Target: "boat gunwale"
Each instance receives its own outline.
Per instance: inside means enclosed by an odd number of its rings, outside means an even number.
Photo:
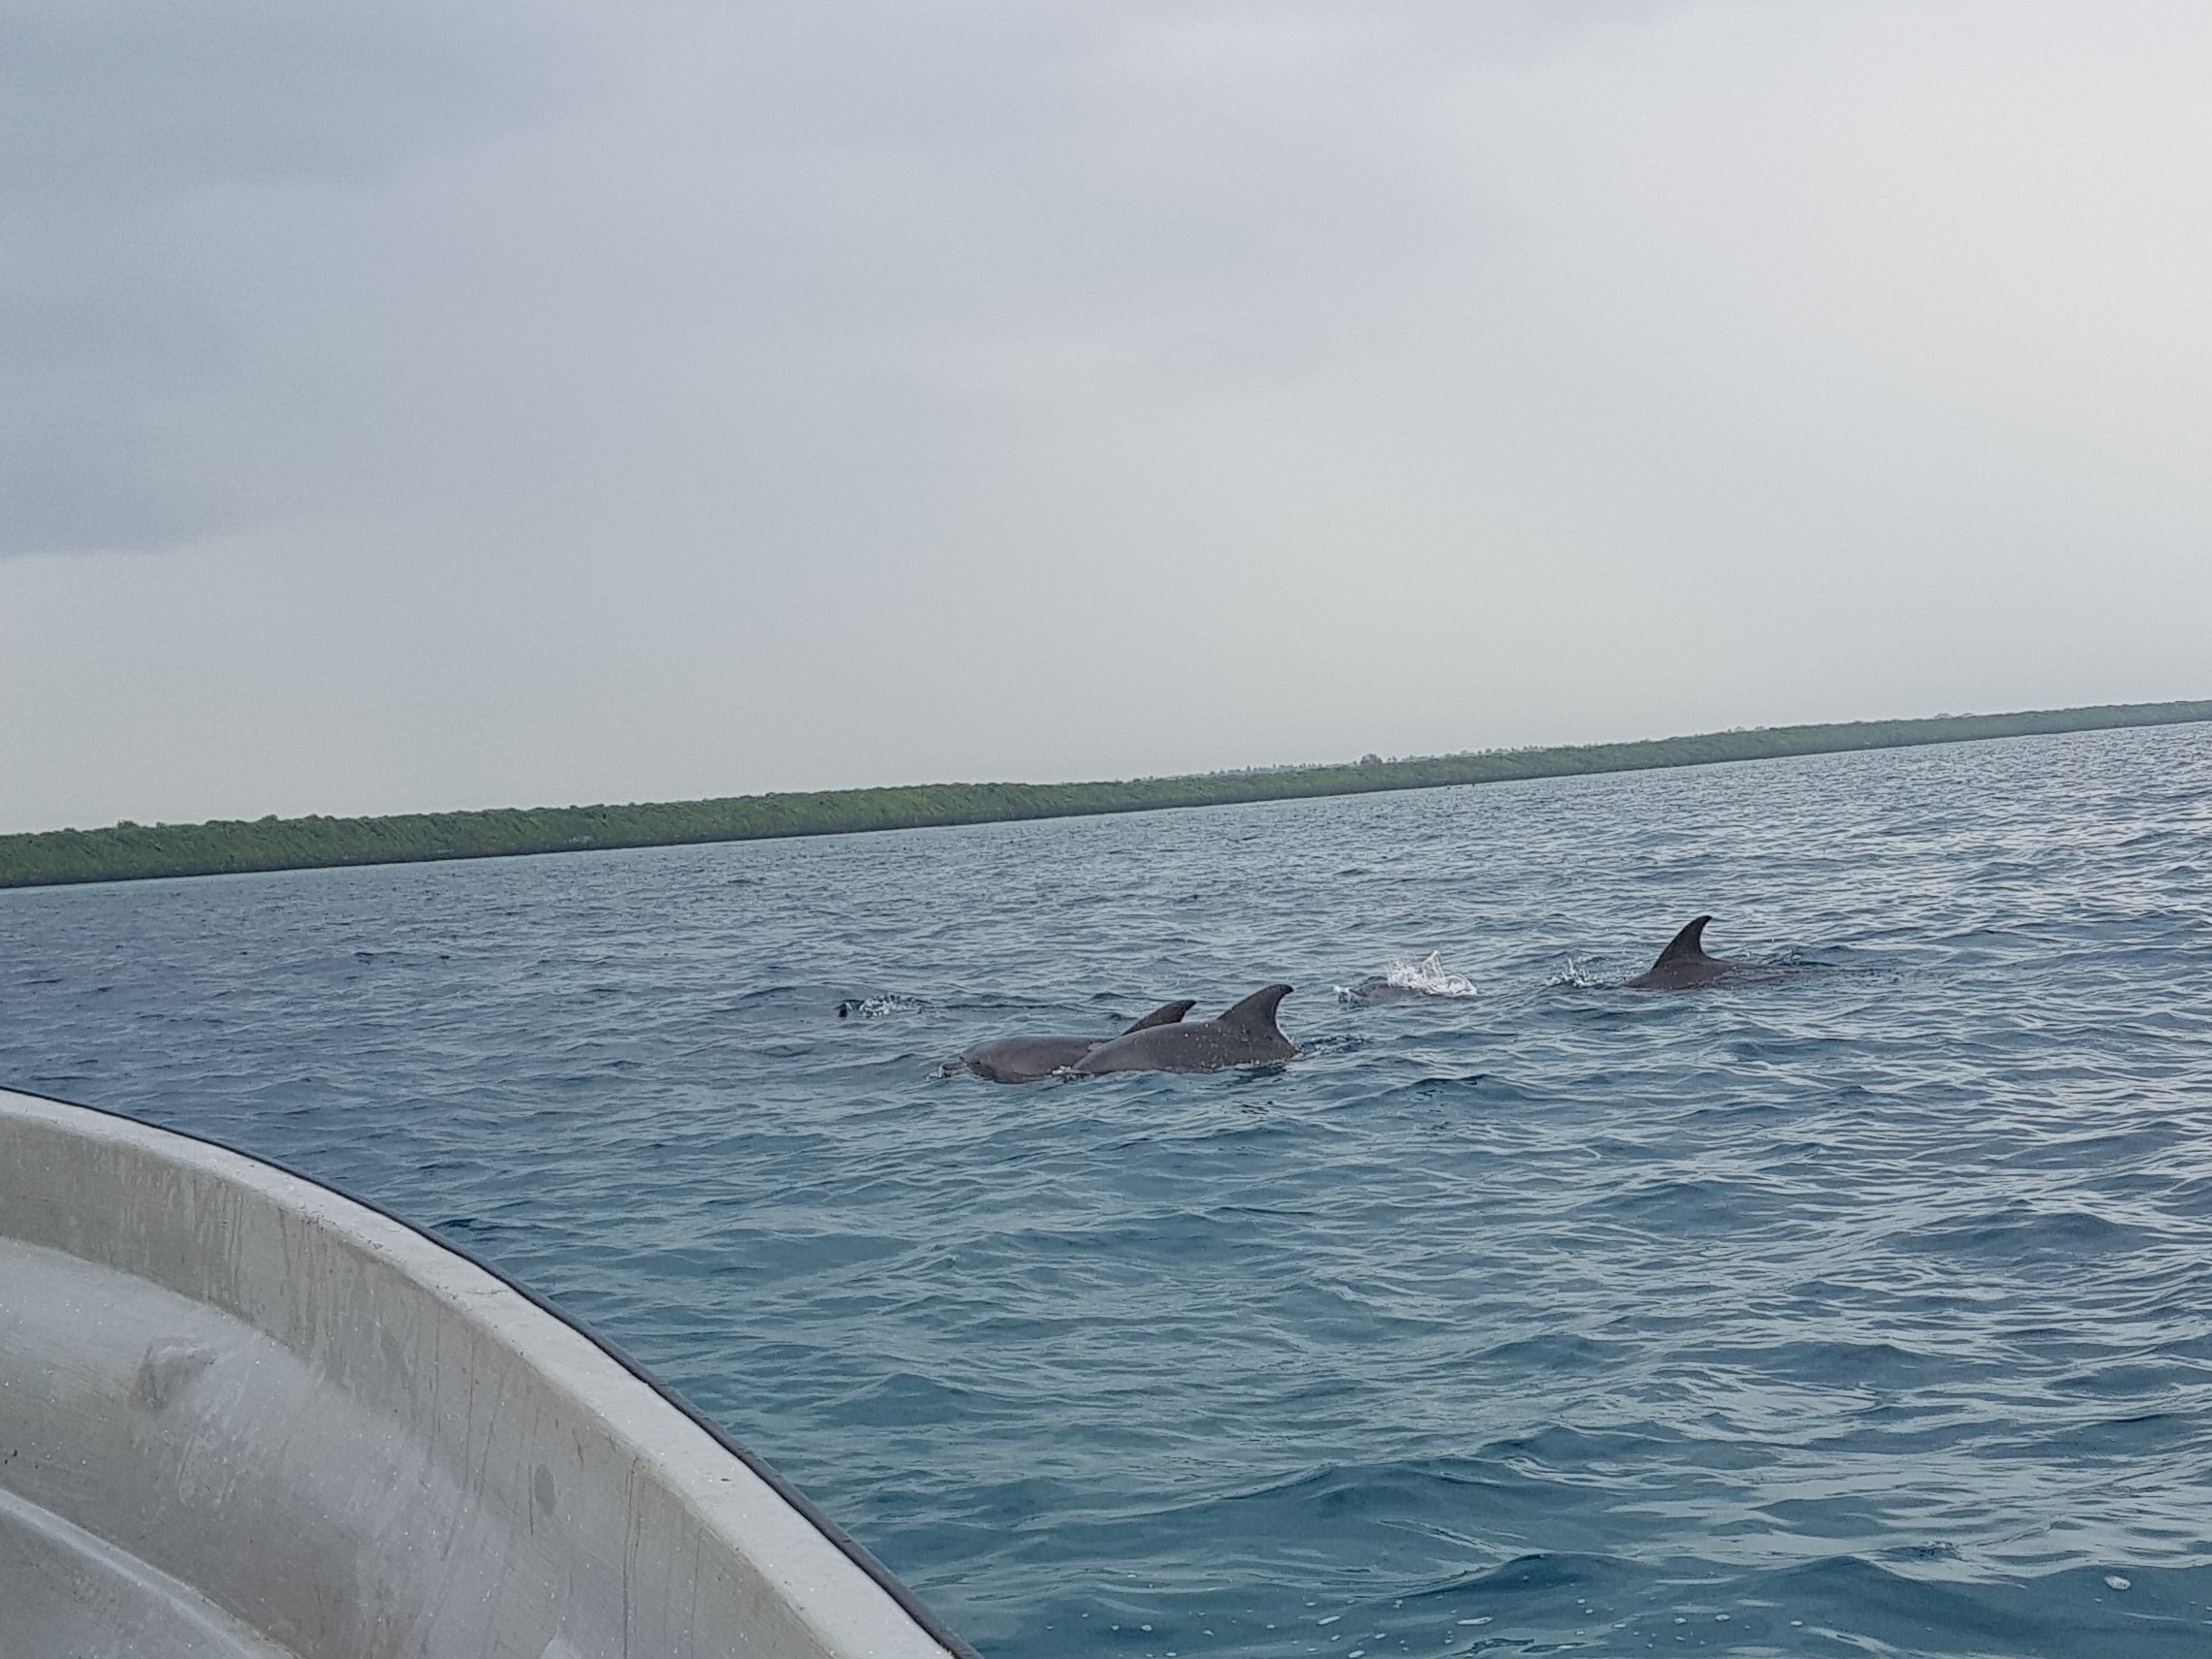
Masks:
[[[481,1271],[582,1337],[736,1458],[880,1589],[928,1636],[956,1659],[983,1659],[980,1654],[863,1545],[769,1462],[650,1371],[621,1346],[491,1260],[373,1200],[277,1159],[248,1151],[216,1136],[155,1122],[124,1110],[79,1101],[9,1082],[0,1082],[0,1092],[83,1112],[202,1145],[277,1172],[376,1215]]]

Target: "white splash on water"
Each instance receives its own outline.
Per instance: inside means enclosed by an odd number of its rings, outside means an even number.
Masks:
[[[1353,985],[1334,987],[1338,1000],[1348,1003],[1392,1000],[1391,993],[1446,998],[1473,998],[1481,993],[1472,980],[1444,969],[1438,952],[1433,952],[1419,962],[1396,961],[1381,975],[1374,975]]]
[[[1399,962],[1390,965],[1383,976],[1384,982],[1417,991],[1426,995],[1448,997],[1473,997],[1479,995],[1478,987],[1465,975],[1449,972],[1441,965],[1439,952],[1432,952],[1418,963]]]
[[[925,1005],[920,1000],[892,994],[878,994],[857,999],[849,999],[837,1004],[836,1011],[837,1018],[874,1019],[921,1010]]]

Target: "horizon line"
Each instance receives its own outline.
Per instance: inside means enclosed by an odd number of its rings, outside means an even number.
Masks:
[[[1416,789],[2068,733],[2212,721],[2212,699],[1753,727],[1663,738],[1460,751],[1437,755],[1272,766],[1066,783],[978,782],[907,784],[711,797],[693,800],[334,816],[316,814],[142,825],[125,818],[108,827],[0,834],[0,888],[687,845],[1094,815]]]

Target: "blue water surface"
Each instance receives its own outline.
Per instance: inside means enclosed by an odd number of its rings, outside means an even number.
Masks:
[[[623,1344],[818,1499],[992,1658],[1517,1653],[2212,1654],[2212,727],[2197,725],[1216,810],[861,837],[0,893],[0,1080],[224,1138],[361,1193],[487,1256]],[[1275,1069],[998,1086],[932,1071],[967,1043],[1024,1030],[1108,1031],[1172,996],[1212,1010],[1278,977],[1302,1059]],[[1689,915],[1711,910],[1716,952],[1800,970],[1740,988],[1664,995],[1619,989]],[[1476,994],[1369,1007],[1334,991],[1433,952]]]

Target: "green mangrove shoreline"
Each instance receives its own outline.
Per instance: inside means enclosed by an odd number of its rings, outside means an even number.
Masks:
[[[533,854],[920,828],[1309,798],[2131,727],[2212,721],[2212,700],[1753,729],[1638,742],[1545,748],[1104,782],[936,784],[731,797],[692,802],[475,811],[365,817],[316,816],[74,829],[0,836],[0,888]]]

